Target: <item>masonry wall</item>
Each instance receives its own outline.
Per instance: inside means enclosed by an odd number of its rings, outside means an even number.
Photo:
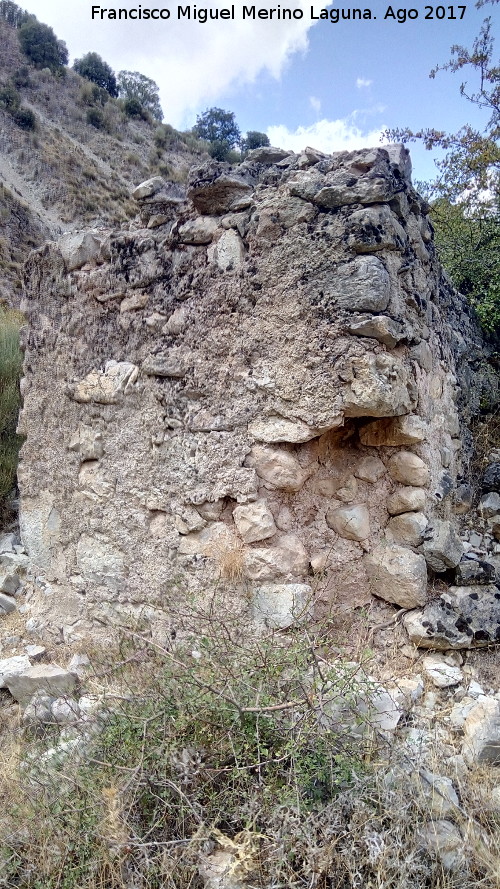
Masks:
[[[215,162],[193,171],[188,190],[153,179],[136,190],[140,218],[126,231],[72,233],[32,254],[27,266],[24,308],[28,317],[20,431],[26,436],[20,471],[22,537],[38,580],[36,614],[46,614],[68,639],[104,623],[139,616],[154,622],[185,602],[215,596],[221,603],[238,602],[258,619],[279,627],[314,613],[362,604],[374,593],[405,608],[425,603],[427,570],[447,570],[432,557],[445,533],[449,558],[460,560],[461,550],[453,536],[454,516],[467,508],[467,418],[481,398],[483,344],[465,303],[445,279],[436,259],[426,204],[411,187],[409,153],[400,145],[326,157],[309,150],[300,156],[259,148],[237,168]]]

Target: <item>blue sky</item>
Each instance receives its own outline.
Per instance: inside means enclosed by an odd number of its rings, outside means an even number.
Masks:
[[[429,70],[449,58],[451,44],[471,45],[486,14],[498,21],[498,7],[487,6],[480,10],[469,4],[461,21],[459,4],[438,7],[447,15],[444,19],[424,19],[429,7],[422,3],[394,4],[392,10],[416,8],[419,19],[402,23],[384,17],[391,3],[365,0],[375,19],[338,22],[311,21],[311,3],[306,0],[284,0],[280,7],[302,10],[303,18],[294,21],[242,20],[242,3],[235,3],[235,21],[200,22],[177,18],[177,5],[169,0],[106,0],[109,8],[169,8],[172,17],[165,22],[91,20],[92,0],[25,0],[21,5],[52,26],[59,37],[66,41],[72,58],[95,50],[116,69],[138,70],[156,80],[160,88],[165,120],[182,129],[194,125],[197,114],[214,105],[234,111],[241,130],[254,129],[268,132],[273,143],[297,150],[307,144],[328,151],[377,144],[385,126],[434,127],[451,132],[467,122],[480,126],[486,117],[459,95],[460,81],[473,75],[441,73],[429,80]],[[416,146],[412,148],[415,179],[427,179],[433,176],[433,160],[431,154]],[[316,2],[312,5],[316,16],[325,8],[338,8],[335,3]],[[225,2],[196,4],[198,8],[227,8],[231,4]],[[263,9],[278,8],[260,1],[255,7]],[[457,19],[447,18],[451,10]]]

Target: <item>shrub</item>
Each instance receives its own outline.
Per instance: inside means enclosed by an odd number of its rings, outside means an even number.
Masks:
[[[264,133],[257,131],[248,131],[245,138],[242,141],[241,145],[242,151],[246,152],[261,147],[266,147],[270,145],[269,137]]]
[[[138,103],[144,111],[149,113],[155,121],[161,122],[163,118],[163,112],[160,104],[159,95],[159,88],[155,81],[138,72],[134,72],[124,70],[119,72],[118,79],[119,96],[127,102],[132,100]]]
[[[18,457],[19,450],[22,440],[16,433],[17,422],[20,400],[19,385],[22,363],[22,356],[19,344],[19,331],[23,317],[16,311],[0,306],[0,514],[4,516],[8,509],[8,500],[15,486]]]
[[[136,118],[146,120],[150,119],[146,111],[143,107],[138,99],[134,98],[127,98],[123,104],[123,108],[125,115],[132,118]]]
[[[34,130],[36,126],[36,117],[34,113],[31,109],[21,108],[12,113],[12,117],[17,126],[25,130]]]
[[[87,123],[97,129],[104,129],[104,117],[103,113],[100,109],[96,108],[92,108],[87,111],[86,120],[87,118]]]
[[[73,67],[76,72],[81,76],[89,80],[106,91],[111,96],[115,98],[118,97],[118,89],[115,75],[110,66],[95,52],[89,52],[79,60],[75,60]]]
[[[20,67],[22,68],[17,69],[12,77],[12,81],[15,87],[18,89],[31,87],[33,84],[29,74],[29,69],[25,66]]]
[[[13,84],[8,82],[0,87],[0,107],[9,112],[12,113],[20,107],[21,97]]]

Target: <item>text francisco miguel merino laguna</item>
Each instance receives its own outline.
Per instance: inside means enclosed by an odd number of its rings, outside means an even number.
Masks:
[[[122,8],[105,8],[98,5],[91,5],[91,16],[93,20],[167,20],[171,18],[193,20],[202,24],[210,20],[235,20],[235,3],[226,8],[199,8],[195,5],[177,6],[176,10],[171,10],[167,8],[148,8],[140,6],[128,9]],[[283,8],[279,5],[273,8],[263,8],[243,5],[238,11],[242,19],[258,20],[299,20],[304,18],[304,10],[295,8]],[[326,19],[333,23],[337,23],[340,19],[370,19],[375,18],[370,9],[328,9],[316,10],[311,5],[310,14],[310,20]]]

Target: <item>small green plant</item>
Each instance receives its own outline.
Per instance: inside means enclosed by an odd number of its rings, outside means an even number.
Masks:
[[[104,116],[102,111],[98,108],[91,108],[87,111],[86,120],[87,118],[87,123],[97,129],[104,129]]]
[[[21,107],[12,114],[12,118],[16,125],[22,129],[31,131],[36,128],[36,117],[34,113],[31,109]]]

